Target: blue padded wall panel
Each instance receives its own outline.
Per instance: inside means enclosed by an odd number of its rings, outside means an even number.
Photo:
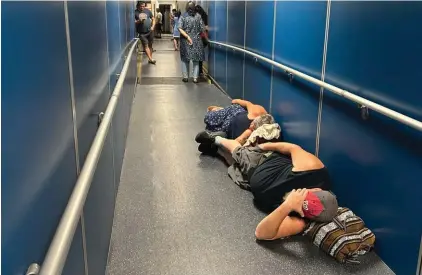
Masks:
[[[216,2],[214,1],[209,1],[208,7],[208,11],[209,31],[209,39],[212,40],[216,40],[216,15],[215,10]],[[213,77],[215,77],[215,47],[214,45],[209,47],[208,66],[209,74]]]
[[[128,9],[128,17],[129,35],[128,40],[130,40],[134,38],[136,36],[135,31],[134,17],[135,3],[134,1],[127,1]]]
[[[107,29],[108,47],[109,63],[110,85],[110,92],[112,92],[114,88],[117,81],[117,77],[116,74],[121,72],[122,66],[122,50],[120,41],[121,35],[119,13],[119,2],[115,1],[106,1],[107,15]]]
[[[113,120],[114,162],[116,182],[116,192],[119,184],[125,149],[128,130],[128,125],[130,117],[130,113],[132,105],[135,90],[136,78],[136,53],[134,53],[130,64],[120,97],[118,102]]]
[[[271,76],[271,66],[265,63],[261,62],[256,62],[249,56],[245,56],[245,65],[244,88],[244,94],[245,100],[251,101],[255,104],[261,105],[267,110],[269,110],[270,100]]]
[[[127,33],[126,28],[127,30],[126,13],[126,7],[125,2],[121,1],[118,1],[119,5],[119,9],[120,27],[121,33],[120,37],[121,41],[121,50],[122,48],[123,50],[127,43]],[[134,16],[132,19],[132,22],[134,22]],[[137,9],[135,8],[137,7],[133,7],[133,10]]]
[[[228,1],[228,23],[227,43],[243,48],[244,44],[245,11],[246,3],[245,1]],[[244,54],[239,52],[235,52],[231,50],[227,50],[227,93],[233,98],[243,98],[243,70]]]
[[[2,95],[2,192],[1,196],[2,232],[1,238],[2,244],[2,274],[24,274],[31,263],[36,262],[41,265],[76,181],[76,169],[67,49],[63,2],[3,2],[2,7],[2,81],[1,85]],[[80,227],[78,227],[67,263],[67,267],[62,274],[84,274],[84,266]],[[31,24],[22,18],[30,18]]]
[[[216,29],[216,42],[227,43],[227,1],[216,1],[215,3],[216,23],[215,27]],[[216,46],[215,49],[215,73],[214,78],[223,89],[227,91],[226,68],[226,63],[227,59],[226,54],[226,47],[220,47]]]
[[[117,104],[112,124],[113,129],[114,163],[115,168],[115,172],[116,196],[117,194],[117,190],[120,180],[125,149],[125,142],[124,135],[125,137],[124,121],[125,113],[123,100],[121,98]]]
[[[105,2],[96,1],[94,2],[86,2],[72,1],[68,2],[69,20],[74,78],[75,95],[77,116],[80,161],[82,166],[97,130],[98,117],[97,113],[104,112],[109,100],[109,77],[106,24],[106,15]],[[95,17],[98,24],[92,24],[92,17]]]
[[[274,48],[275,61],[281,63],[310,75],[321,80],[321,75],[323,55],[327,5],[324,1],[306,2],[299,1],[287,2],[282,1],[277,2],[276,15],[276,30]],[[311,152],[315,152],[315,141],[317,126],[320,88],[296,78],[291,83],[285,73],[275,68],[274,70],[272,100],[272,105],[271,112],[275,116],[276,120],[282,123],[283,135],[288,141],[299,144],[305,149]]]
[[[422,219],[414,217],[420,217],[420,196],[422,189],[420,178],[422,170],[422,135],[372,111],[368,120],[362,120],[357,106],[325,91],[324,95],[320,143],[320,156],[331,172],[334,182],[334,190],[341,199],[342,204],[350,207],[361,216],[377,236],[376,251],[389,266],[398,274],[415,274],[422,227]],[[330,30],[326,70],[326,78],[329,82],[421,120],[422,100],[419,81],[422,77],[420,66],[420,50],[422,46],[422,33],[415,31],[414,26],[422,26],[422,2],[338,2],[331,3]]]
[[[105,1],[85,2],[68,2],[69,20],[72,54],[72,58],[78,127],[78,133],[80,160],[83,163],[98,129],[98,113],[105,111],[110,97],[109,86],[109,73],[107,45],[107,30],[106,17],[107,13]],[[84,209],[85,227],[89,274],[99,274],[105,269],[112,221],[115,195],[114,182],[115,178],[113,166],[113,153],[111,143],[108,139],[103,149]],[[94,17],[97,24],[91,24]]]
[[[81,223],[79,220],[72,242],[69,252],[67,256],[66,262],[63,268],[62,275],[68,275],[81,274],[81,275],[85,274],[85,268],[83,250],[83,245],[82,228]]]
[[[422,33],[414,30],[411,26],[420,26],[422,22],[422,2],[387,2],[383,4],[374,2],[356,3],[345,3],[333,2],[331,16],[327,63],[327,80],[359,95],[422,121],[422,104],[419,89],[415,89],[415,80],[422,79],[422,70],[418,69],[421,59],[415,58],[414,54],[420,51],[422,43]],[[346,42],[351,45],[345,49]]]
[[[134,7],[133,2],[129,1],[125,1],[126,11],[126,41],[130,41],[134,36],[133,34],[134,22]]]
[[[247,1],[246,26],[246,49],[271,59],[272,51],[273,32],[274,10],[274,1]]]
[[[274,21],[274,1],[247,1],[246,28],[246,34],[245,41],[246,49],[264,56],[270,58],[272,54],[273,26],[272,22]],[[268,65],[261,62],[255,63],[251,57],[245,57],[245,78],[244,89],[245,99],[261,105],[268,110],[270,101],[271,71],[271,66]]]
[[[105,274],[106,267],[113,220],[115,201],[115,192],[113,162],[113,153],[112,146],[111,133],[110,131],[104,145],[93,180],[87,198],[84,209],[85,227],[86,240],[89,274]]]

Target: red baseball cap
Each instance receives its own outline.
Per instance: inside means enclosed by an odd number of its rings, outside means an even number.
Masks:
[[[331,192],[327,191],[317,191],[315,192],[309,191],[303,203],[303,207],[302,207],[304,215],[306,218],[321,222],[328,222],[332,220],[336,216],[338,208],[338,203],[336,197]]]

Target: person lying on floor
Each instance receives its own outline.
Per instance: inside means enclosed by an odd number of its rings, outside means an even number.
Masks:
[[[200,136],[200,142],[206,144],[215,144],[230,152],[236,164],[237,169],[229,169],[229,175],[239,186],[252,192],[255,201],[258,207],[268,212],[272,211],[280,205],[283,201],[283,197],[294,189],[303,188],[311,189],[315,188],[319,188],[323,190],[330,190],[331,185],[327,168],[324,165],[316,156],[306,151],[299,146],[291,143],[284,142],[266,143],[253,147],[247,147],[243,146],[236,140],[227,139],[216,133],[204,131]]]
[[[321,222],[330,222],[336,214],[338,209],[338,204],[335,196],[330,193],[319,188],[309,189],[303,188],[305,189],[294,189],[284,197],[284,201],[274,210],[259,223],[255,231],[255,235],[258,240],[272,240],[289,237],[304,232],[307,225],[312,221]]]
[[[341,263],[359,263],[358,257],[372,251],[375,241],[375,235],[366,227],[362,219],[354,214],[349,208],[339,207],[336,197],[330,192],[331,184],[327,169],[317,157],[294,144],[285,142],[267,143],[261,144],[255,147],[247,147],[243,146],[235,140],[230,140],[206,131],[201,136],[200,141],[204,143],[214,143],[231,152],[242,173],[249,179],[249,189],[253,194],[256,206],[262,210],[270,214],[259,223],[255,231],[256,239],[261,240],[273,240],[299,234],[303,232],[314,244]]]
[[[267,241],[281,239],[300,234],[306,237],[316,246],[340,263],[351,264],[360,264],[359,258],[371,251],[374,247],[376,238],[373,232],[367,228],[363,220],[349,209],[345,207],[339,207],[336,198],[332,194],[317,188],[313,189],[300,189],[294,190],[286,195],[283,203],[274,210],[259,223],[255,231],[255,236],[257,240]],[[336,213],[333,215],[335,209],[337,209]]]
[[[279,124],[275,122],[274,118],[269,114],[265,114],[255,118],[250,124],[248,129],[247,129],[239,136],[235,140],[243,146],[255,146],[262,143],[269,142],[276,142],[282,140],[282,133]],[[200,144],[198,148],[199,151],[205,154],[214,155],[218,152],[222,156],[225,158],[228,164],[232,164],[233,160],[229,154],[225,151],[220,149],[214,144],[200,143],[203,134],[210,135],[216,134],[224,137],[228,137],[226,132],[211,132],[206,130],[197,134],[195,140]],[[232,125],[236,125],[236,121],[233,121]]]
[[[244,144],[253,132],[253,130],[266,123],[268,124],[274,120],[272,116],[268,114],[264,107],[251,103],[251,102],[239,99],[234,99],[231,105],[224,108],[216,106],[209,106],[203,122],[206,124],[206,130],[212,132],[224,132],[226,137],[232,139],[236,139],[239,143]],[[217,153],[217,147],[212,144],[205,144],[201,143],[198,148],[200,152],[213,155]],[[197,134],[195,140],[199,143],[200,138]]]

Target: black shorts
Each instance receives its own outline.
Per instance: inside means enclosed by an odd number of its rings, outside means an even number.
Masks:
[[[152,45],[153,41],[153,36],[151,32],[147,32],[149,33],[138,33],[139,38],[143,46],[150,45]]]
[[[162,25],[163,24],[157,23],[156,26],[155,25],[157,31],[161,31]]]

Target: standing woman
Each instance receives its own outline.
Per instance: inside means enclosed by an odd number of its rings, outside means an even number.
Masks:
[[[195,5],[192,1],[187,4],[187,13],[182,16],[179,21],[179,30],[181,35],[180,44],[180,51],[182,67],[183,82],[188,82],[189,70],[189,64],[191,60],[193,63],[193,82],[198,84],[199,66],[199,62],[203,61],[205,57],[203,43],[201,38],[201,34],[205,29],[203,22],[200,15],[196,11]]]
[[[196,5],[196,10],[200,15],[205,26],[205,34],[208,39],[208,16],[204,9],[199,5]],[[203,76],[203,63],[201,60],[199,63],[199,74],[202,78]],[[204,48],[208,47],[207,46],[207,43],[206,45],[203,39]]]
[[[172,32],[173,34],[173,40],[175,51],[179,50],[180,38],[180,32],[178,28],[179,19],[181,14],[180,11],[174,11],[173,16],[173,28]]]

